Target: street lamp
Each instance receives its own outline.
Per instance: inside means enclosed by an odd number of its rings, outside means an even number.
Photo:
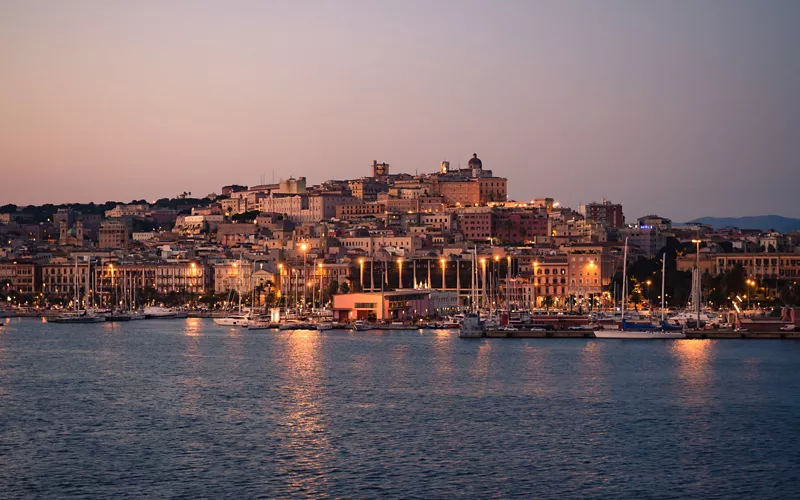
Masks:
[[[511,257],[509,254],[507,257],[507,272],[506,295],[506,301],[509,312],[511,308],[510,305],[510,296],[508,292],[511,280],[511,270],[512,264]]]
[[[319,263],[318,265],[319,273],[318,272],[319,280],[319,308],[322,309],[323,305],[323,281],[324,277],[323,272],[323,263]],[[312,301],[313,303],[313,299],[312,297]]]
[[[360,257],[359,261],[360,269],[360,286],[363,292],[364,284],[363,280],[364,268],[364,259]]]
[[[487,295],[486,278],[486,258],[481,257],[480,260],[481,267],[482,271],[481,277],[483,292],[484,300],[488,299],[487,298],[486,293]]]
[[[304,281],[307,280],[306,255],[307,256],[308,245],[305,243],[300,244],[300,249],[303,254],[303,277]],[[308,287],[303,287],[303,300],[302,309],[305,310],[306,303],[307,299],[306,294],[306,288]]]
[[[398,257],[397,261],[399,273],[398,276],[398,284],[399,284],[398,288],[401,289],[403,288],[402,279],[402,269],[403,259]]]
[[[443,257],[442,259],[441,257],[440,262],[442,269],[442,290],[446,290],[446,261]]]

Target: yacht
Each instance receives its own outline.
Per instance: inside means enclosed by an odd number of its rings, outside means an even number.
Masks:
[[[175,310],[175,309],[158,306],[147,306],[143,312],[146,319],[163,319],[184,318],[188,316],[188,314],[184,312]]]
[[[83,324],[90,323],[97,323],[105,321],[105,317],[87,312],[83,310],[75,310],[73,311],[69,311],[55,317],[46,320],[51,323]]]
[[[223,326],[233,326],[248,327],[250,320],[250,316],[247,314],[232,314],[227,316],[218,318],[213,318],[213,322],[218,325]]]

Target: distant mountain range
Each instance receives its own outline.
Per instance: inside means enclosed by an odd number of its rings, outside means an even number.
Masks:
[[[759,229],[763,231],[773,229],[779,232],[784,233],[800,230],[800,219],[786,217],[775,215],[765,215],[763,216],[752,216],[732,218],[702,217],[689,222],[709,225],[714,228],[729,227],[736,227],[742,229]]]

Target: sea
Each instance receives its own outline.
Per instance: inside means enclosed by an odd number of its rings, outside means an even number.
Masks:
[[[788,340],[725,340],[459,339],[455,331],[431,330],[385,332],[252,330],[215,326],[208,318],[60,326],[33,319],[5,319],[0,332],[0,498],[396,498],[781,499],[800,498],[800,342]]]

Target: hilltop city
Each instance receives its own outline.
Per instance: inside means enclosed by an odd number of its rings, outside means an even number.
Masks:
[[[647,308],[661,301],[661,260],[666,258],[665,298],[671,308],[685,307],[690,299],[694,266],[706,276],[702,299],[711,306],[727,307],[735,300],[757,303],[796,302],[796,280],[800,271],[800,234],[676,223],[654,214],[628,220],[621,205],[605,199],[570,209],[548,196],[517,201],[508,200],[508,179],[497,175],[474,154],[465,168],[454,168],[444,160],[437,171],[415,175],[392,172],[389,164],[373,161],[366,177],[308,185],[305,177],[289,178],[273,184],[224,186],[217,192],[198,199],[190,193],[148,202],[27,206],[4,205],[0,210],[0,284],[5,308],[65,308],[72,305],[103,307],[158,305],[199,310],[223,310],[239,300],[266,308],[329,310],[339,319],[403,319],[438,316],[462,310],[476,299],[484,306],[509,309],[577,311],[608,310],[620,302],[623,244],[628,240],[631,307]]]

